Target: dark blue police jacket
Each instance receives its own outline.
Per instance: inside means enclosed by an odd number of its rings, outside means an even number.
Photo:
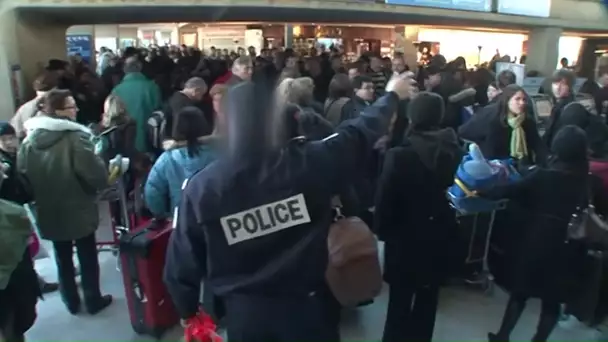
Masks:
[[[197,313],[201,280],[205,278],[206,283],[217,296],[229,296],[233,294],[282,296],[306,295],[325,286],[325,271],[327,263],[327,243],[328,229],[332,220],[331,197],[346,185],[348,177],[382,135],[386,134],[390,118],[397,108],[398,98],[394,93],[389,93],[365,110],[358,118],[344,123],[335,134],[321,141],[309,142],[295,141],[263,160],[234,161],[229,158],[217,161],[192,177],[185,187],[166,257],[165,282],[180,315],[186,319]]]

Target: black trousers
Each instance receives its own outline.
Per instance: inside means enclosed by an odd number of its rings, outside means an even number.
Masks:
[[[335,307],[336,303],[326,296],[314,294],[309,296],[295,297],[276,296],[270,297],[243,295],[235,295],[224,298],[226,310],[226,327],[229,341],[234,342],[333,342],[340,341],[338,321],[334,315],[339,312],[339,307]]]
[[[438,304],[439,292],[439,286],[434,284],[422,287],[410,287],[403,285],[395,285],[391,284],[390,288],[388,308],[383,337],[383,342],[423,342],[432,340]]]
[[[65,304],[70,307],[77,307],[80,303],[80,298],[75,278],[75,272],[73,260],[73,248],[75,244],[80,267],[82,291],[83,290],[85,304],[94,306],[101,297],[100,286],[100,275],[95,233],[74,241],[53,241],[58,271],[58,276],[60,288],[60,293]]]
[[[36,311],[37,300],[40,295],[40,289],[32,261],[28,250],[27,250],[18,266],[12,273],[6,288],[0,291],[0,340],[8,342],[19,342],[24,341],[24,334],[34,323],[37,316]]]

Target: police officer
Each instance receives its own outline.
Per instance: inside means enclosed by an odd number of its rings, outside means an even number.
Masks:
[[[321,141],[309,142],[299,139],[286,143],[285,132],[277,132],[276,127],[285,127],[276,121],[285,116],[269,114],[270,101],[261,88],[247,81],[230,89],[227,98],[228,137],[225,155],[189,180],[184,189],[182,201],[175,217],[175,229],[168,247],[164,278],[177,310],[184,320],[197,314],[201,279],[223,300],[226,311],[226,330],[230,341],[339,341],[339,321],[330,315],[335,301],[327,292],[325,277],[328,230],[333,217],[330,202],[332,196],[345,187],[349,174],[368,154],[377,140],[385,134],[399,100],[409,98],[412,88],[410,79],[395,76],[386,86],[387,94],[365,110],[358,118],[343,123],[335,134]]]

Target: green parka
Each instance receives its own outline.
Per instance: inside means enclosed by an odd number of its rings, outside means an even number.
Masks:
[[[19,150],[17,158],[17,168],[29,178],[33,192],[39,230],[41,238],[53,241],[67,241],[79,239],[95,232],[98,226],[98,215],[97,194],[108,186],[108,173],[104,161],[94,153],[94,146],[91,140],[92,132],[86,127],[68,119],[52,116],[40,115],[25,122],[27,136]]]

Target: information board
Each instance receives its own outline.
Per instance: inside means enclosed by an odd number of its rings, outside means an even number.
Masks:
[[[399,5],[415,6],[426,7],[431,7],[449,9],[457,10],[478,11],[491,11],[492,0],[386,0],[386,4]]]
[[[534,1],[526,0],[498,0],[497,5],[497,13],[507,14],[538,17],[548,18],[550,15],[551,4],[551,0],[532,0]]]
[[[91,65],[91,61],[93,54],[93,40],[91,35],[66,35],[66,44],[68,57],[76,54],[80,54],[83,60],[86,64]]]

